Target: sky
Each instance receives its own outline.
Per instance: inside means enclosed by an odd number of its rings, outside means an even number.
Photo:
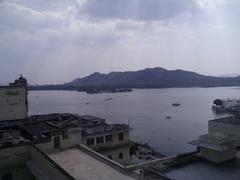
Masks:
[[[162,67],[168,69],[183,69],[209,75],[217,75],[240,74],[240,0],[0,0],[0,84],[10,82],[21,74],[28,79],[30,84],[55,84],[68,82],[78,77],[83,77],[94,72],[108,73],[112,71],[129,71],[155,67]]]

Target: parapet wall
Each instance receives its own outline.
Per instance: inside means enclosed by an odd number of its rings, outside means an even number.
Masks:
[[[44,153],[38,148],[35,145],[31,145],[33,146],[30,146],[30,154],[32,163],[42,171],[49,179],[64,180],[76,180],[71,175],[64,170],[51,159]]]

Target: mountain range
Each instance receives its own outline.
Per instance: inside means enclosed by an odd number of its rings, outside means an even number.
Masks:
[[[67,89],[76,90],[86,90],[95,88],[99,89],[116,88],[155,88],[178,87],[209,87],[232,86],[240,86],[240,76],[232,77],[224,77],[208,76],[199,74],[194,72],[181,70],[180,69],[174,70],[169,70],[159,67],[154,68],[147,68],[142,70],[136,71],[117,72],[113,72],[106,74],[96,72],[88,76],[82,78],[78,78],[70,82],[63,84],[55,85],[29,86],[30,90],[40,89],[45,90],[69,90]]]

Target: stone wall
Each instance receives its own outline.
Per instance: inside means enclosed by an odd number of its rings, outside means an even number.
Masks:
[[[0,121],[13,120],[22,119],[26,119],[27,117],[27,108],[26,101],[27,99],[26,94],[25,87],[10,87],[12,88],[7,87],[5,88],[1,88],[0,91]]]

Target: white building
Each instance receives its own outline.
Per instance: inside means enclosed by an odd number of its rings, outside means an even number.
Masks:
[[[235,141],[236,146],[240,146],[240,117],[238,116],[229,116],[231,117],[227,117],[211,120],[209,121],[208,126],[208,132],[211,133],[221,133],[230,136],[234,138],[236,142]]]
[[[191,142],[189,143],[198,147],[200,151],[200,156],[205,159],[216,163],[220,163],[233,159],[235,159],[237,155],[237,150],[235,146],[234,145],[234,139],[233,139],[229,136],[218,132],[216,133],[206,134],[199,137],[199,139]]]
[[[239,116],[229,116],[231,117],[227,117],[211,120],[209,121],[208,128],[208,134],[207,134],[200,136],[198,140],[193,141],[189,142],[189,143],[198,147],[200,151],[200,156],[210,161],[217,163],[221,163],[229,160],[234,159],[237,157],[237,150],[239,149],[240,145],[240,120]]]

